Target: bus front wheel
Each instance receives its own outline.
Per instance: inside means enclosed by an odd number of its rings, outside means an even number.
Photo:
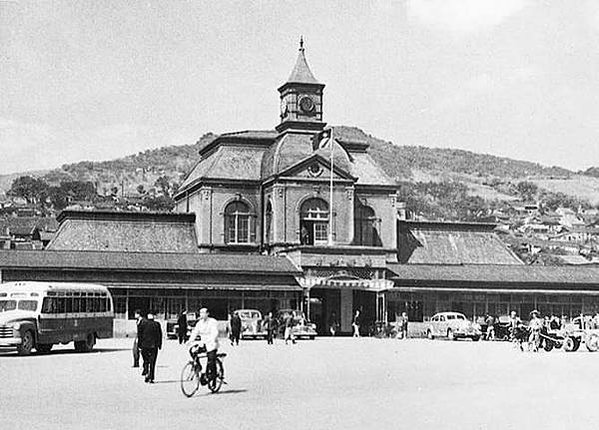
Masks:
[[[24,332],[22,336],[22,340],[20,345],[17,345],[17,351],[19,355],[30,355],[32,350],[34,346],[34,340],[33,333],[29,330]]]
[[[76,341],[75,344],[75,350],[78,352],[90,352],[93,348],[95,344],[95,335],[91,333],[90,334],[89,333],[84,341]]]

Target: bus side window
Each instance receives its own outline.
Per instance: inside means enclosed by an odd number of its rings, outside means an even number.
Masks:
[[[49,297],[45,297],[43,301],[42,308],[42,313],[56,313],[57,309],[56,308],[56,299],[54,298]]]
[[[87,308],[87,298],[83,297],[80,300],[80,312],[87,312],[90,310],[88,309]]]
[[[67,297],[62,300],[64,300],[66,305],[65,307],[65,311],[66,313],[70,313],[73,312],[73,298],[71,297]]]
[[[95,312],[94,301],[95,299],[92,297],[88,297],[86,300],[86,311],[89,312]]]
[[[107,298],[103,297],[101,298],[100,299],[100,312],[106,312],[107,308],[106,304],[107,302]]]
[[[73,312],[76,313],[80,312],[80,305],[81,301],[80,297],[74,297],[73,300]]]
[[[66,303],[67,298],[63,297],[60,297],[56,299],[57,301],[57,313],[65,313]]]

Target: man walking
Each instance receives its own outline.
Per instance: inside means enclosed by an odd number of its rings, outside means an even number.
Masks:
[[[292,312],[290,312],[285,321],[285,329],[284,336],[285,344],[288,344],[289,339],[294,345],[296,343],[295,336],[294,336],[292,331],[293,327],[295,324],[294,317]]]
[[[138,327],[138,342],[144,361],[144,370],[142,375],[145,375],[145,383],[154,383],[155,375],[155,368],[158,351],[162,346],[162,330],[160,324],[154,320],[154,316],[153,312],[149,312],[146,319],[142,320]]]
[[[274,344],[273,338],[274,340],[275,322],[272,313],[273,312],[269,312],[266,317],[264,321],[264,327],[267,333],[267,344]]]
[[[241,332],[241,325],[242,325],[240,316],[239,316],[238,312],[234,312],[231,318],[230,324],[231,332],[231,345],[239,345],[240,336]]]
[[[177,322],[178,326],[177,331],[179,344],[184,344],[187,340],[187,318],[186,311],[182,311],[178,318]]]
[[[131,367],[137,368],[139,367],[140,351],[138,344],[138,327],[142,320],[141,312],[138,308],[134,312],[134,317],[136,321],[136,328],[135,337],[132,349],[133,359],[133,366]]]

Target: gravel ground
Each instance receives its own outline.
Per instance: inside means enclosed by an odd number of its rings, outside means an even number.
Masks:
[[[599,381],[599,353],[554,351],[550,353],[523,353],[502,342],[441,341],[335,338],[323,338],[286,346],[280,340],[272,347],[264,341],[246,341],[234,348],[226,344],[221,349],[229,354],[225,360],[226,385],[215,396],[202,387],[196,396],[188,399],[180,392],[179,375],[188,353],[174,341],[167,341],[158,358],[157,384],[145,384],[137,369],[131,368],[130,339],[100,340],[94,353],[75,354],[70,346],[59,347],[48,355],[17,356],[13,353],[0,353],[0,429],[110,429],[143,428],[277,429],[285,427],[292,429],[400,429],[449,429],[596,428],[599,418],[595,391]]]

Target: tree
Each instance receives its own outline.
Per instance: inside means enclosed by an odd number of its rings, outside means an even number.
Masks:
[[[526,181],[522,181],[516,185],[516,189],[521,198],[525,200],[533,200],[536,195],[537,195],[538,191],[538,186],[531,182]]]
[[[173,199],[167,196],[159,196],[155,197],[148,197],[144,200],[144,204],[149,210],[163,212],[167,212],[171,211],[174,207],[175,203]]]
[[[160,189],[162,194],[166,196],[170,197],[170,191],[169,193],[170,185],[170,179],[168,176],[164,175],[162,176],[161,176],[155,181],[154,186],[159,189]]]
[[[30,204],[43,203],[48,193],[48,184],[41,179],[35,178],[31,176],[21,176],[14,180],[8,193],[12,196],[23,198]]]

